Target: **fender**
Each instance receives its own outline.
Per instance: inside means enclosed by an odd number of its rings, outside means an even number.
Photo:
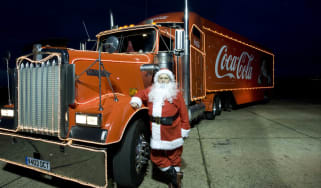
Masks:
[[[127,128],[134,119],[141,118],[145,121],[148,120],[148,109],[147,107],[143,107],[139,109],[135,110],[129,103],[130,99],[130,96],[128,100],[124,100],[118,104],[117,103],[117,108],[113,109],[112,113],[109,116],[105,125],[105,127],[108,131],[108,135],[106,140],[106,144],[111,144],[116,143],[121,141],[124,134]]]
[[[70,110],[70,117],[71,125],[69,133],[69,139],[76,141],[101,145],[107,145],[119,142],[122,138],[125,132],[128,125],[135,119],[140,118],[147,122],[148,122],[148,107],[143,107],[139,109],[135,109],[129,104],[131,97],[127,95],[117,94],[118,101],[116,103],[113,99],[113,95],[103,95],[103,101],[102,124],[100,128],[83,127],[75,125],[75,113],[78,112],[91,114],[95,114],[99,113],[97,106],[98,106],[98,99],[94,99],[86,103],[83,103],[75,108]],[[106,139],[102,140],[100,139],[103,134],[102,133],[107,130]]]

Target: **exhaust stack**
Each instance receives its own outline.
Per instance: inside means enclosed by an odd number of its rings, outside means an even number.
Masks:
[[[184,21],[185,36],[184,39],[185,42],[184,47],[184,60],[182,73],[183,75],[183,94],[185,101],[186,105],[188,106],[190,102],[190,60],[190,56],[189,47],[190,43],[189,36],[189,15],[188,4],[188,0],[185,0],[185,4]]]
[[[114,27],[114,19],[112,11],[111,10],[109,11],[110,15],[110,29],[113,29]]]

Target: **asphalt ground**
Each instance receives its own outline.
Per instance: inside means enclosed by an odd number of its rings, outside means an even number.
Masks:
[[[214,120],[202,120],[193,127],[189,138],[185,140],[183,156],[183,169],[184,173],[183,184],[184,188],[258,188],[270,187],[283,188],[321,188],[321,103],[308,100],[295,100],[275,99],[265,104],[253,104],[241,107],[230,112],[224,111]],[[6,188],[69,187],[84,187],[77,184],[44,175],[0,162],[0,187]],[[165,188],[168,186],[156,177],[151,164],[141,188]]]

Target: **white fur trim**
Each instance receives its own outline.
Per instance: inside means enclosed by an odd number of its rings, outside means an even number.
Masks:
[[[152,135],[152,139],[155,140],[162,140],[160,139],[161,131],[160,127],[161,127],[159,124],[152,122],[152,132],[151,130]]]
[[[131,98],[130,104],[135,103],[139,105],[139,109],[142,105],[142,100],[138,97],[135,96]]]
[[[169,167],[163,167],[165,168],[159,167],[159,169],[163,172],[164,172],[168,170],[171,166],[167,166]]]
[[[152,149],[165,150],[172,150],[177,148],[183,145],[184,142],[182,138],[179,138],[172,141],[168,141],[158,140],[151,138],[151,142],[150,145]]]
[[[176,166],[174,167],[176,172],[180,172],[180,169],[182,169],[178,166]]]
[[[188,137],[190,130],[191,129],[185,130],[187,129],[181,129],[181,134],[183,138],[184,138]]]
[[[169,76],[171,80],[171,82],[175,82],[174,74],[168,69],[163,69],[159,70],[155,75],[154,78],[154,82],[155,84],[158,80],[158,78],[161,74],[165,74]]]

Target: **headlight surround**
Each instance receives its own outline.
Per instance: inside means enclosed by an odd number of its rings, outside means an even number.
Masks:
[[[100,127],[101,125],[101,114],[88,114],[76,113],[76,124],[78,125],[94,127]]]
[[[1,111],[1,117],[6,117],[13,118],[14,116],[14,109],[2,108]]]

